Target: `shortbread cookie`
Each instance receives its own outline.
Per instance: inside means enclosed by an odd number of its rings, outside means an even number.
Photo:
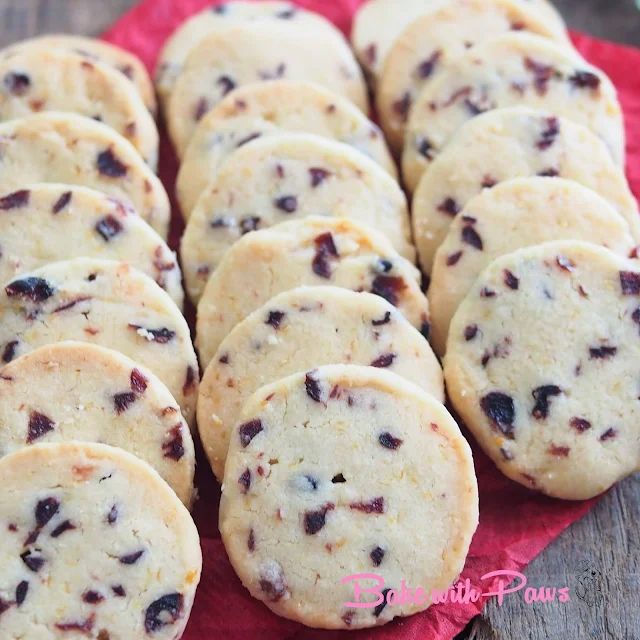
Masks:
[[[556,497],[581,500],[595,496],[640,467],[639,430],[637,412],[640,353],[639,329],[640,269],[637,261],[623,259],[606,249],[577,241],[562,241],[527,248],[497,259],[481,274],[457,312],[451,325],[445,367],[448,392],[454,407],[490,457],[507,476],[524,485]]]
[[[625,140],[622,113],[613,84],[603,72],[587,63],[574,51],[543,38],[525,33],[509,33],[484,42],[457,59],[433,82],[428,84],[418,98],[412,110],[407,127],[402,163],[404,182],[412,192],[424,171],[442,150],[459,127],[482,112],[503,107],[524,106],[546,110],[588,127],[605,142],[616,164],[623,165]]]
[[[429,330],[428,303],[420,288],[420,275],[416,268],[397,253],[386,239],[376,231],[344,219],[311,217],[286,223],[246,235],[233,245],[209,280],[198,306],[196,340],[202,366],[206,367],[214,356],[221,342],[234,326],[277,294],[301,286],[335,286],[358,291],[367,291],[379,295],[398,308],[412,324],[426,336]]]
[[[30,445],[51,442],[79,441],[98,442],[122,448],[149,463],[173,489],[187,507],[192,502],[195,459],[193,440],[176,401],[162,382],[150,371],[118,352],[82,342],[61,342],[39,348],[7,364],[0,375],[0,458]]]
[[[423,15],[410,24],[395,41],[387,57],[377,86],[376,99],[379,118],[391,147],[400,152],[403,144],[405,127],[412,105],[425,86],[432,82],[469,48],[493,37],[513,30],[524,31],[552,39],[568,46],[568,39],[565,30],[560,31],[541,16],[534,6],[520,0],[451,0]]]
[[[206,113],[235,88],[254,82],[279,79],[302,80],[314,82],[350,99],[366,113],[368,109],[368,97],[361,71],[347,44],[340,34],[314,28],[303,29],[293,23],[278,21],[255,21],[228,28],[205,38],[191,51],[176,82],[168,104],[167,119],[169,132],[179,155],[183,155],[198,123]]]
[[[32,38],[15,43],[0,52],[0,56],[31,48],[48,49],[61,49],[74,52],[90,60],[96,60],[106,63],[119,71],[133,83],[150,113],[156,114],[157,108],[154,88],[145,66],[139,58],[127,50],[103,40],[76,35],[66,34],[49,34]]]
[[[363,67],[375,84],[381,74],[389,52],[404,30],[421,16],[446,4],[448,0],[380,0],[370,0],[362,4],[355,16],[351,39],[357,57]],[[559,13],[548,0],[517,0],[522,6],[537,12],[541,19],[561,37],[567,30]]]
[[[0,166],[0,191],[7,193],[22,189],[25,184],[40,182],[53,182],[91,187],[114,197],[131,203],[136,210],[163,238],[167,238],[170,216],[169,200],[162,184],[130,143],[105,125],[88,118],[68,113],[43,113],[0,124],[0,152],[2,159]]]
[[[0,551],[0,596],[3,638],[79,638],[143,640],[147,639],[172,640],[180,638],[187,624],[202,569],[202,557],[197,529],[188,511],[154,469],[128,452],[102,444],[72,442],[33,445],[0,460],[0,475],[3,487],[0,497],[0,519],[3,529]]]
[[[231,246],[246,233],[292,219],[300,219],[310,215],[348,218],[375,228],[385,236],[400,254],[415,262],[415,249],[411,241],[411,232],[406,198],[399,186],[380,166],[362,154],[345,145],[308,134],[283,134],[254,141],[233,153],[221,166],[214,180],[201,196],[189,220],[181,245],[181,255],[188,291],[192,300],[198,301],[206,282],[202,277],[213,272]]]
[[[249,84],[237,89],[225,98],[200,121],[182,160],[177,181],[176,191],[183,212],[188,215],[195,205],[199,196],[214,177],[222,161],[239,147],[259,137],[287,132],[311,133],[347,144],[369,156],[388,171],[393,177],[397,177],[397,170],[380,130],[358,109],[348,100],[313,83],[280,80]]]
[[[246,404],[231,439],[220,508],[220,531],[231,562],[249,593],[280,615],[318,628],[353,629],[383,625],[397,616],[408,616],[430,607],[432,590],[447,590],[461,572],[478,519],[478,494],[470,447],[445,407],[424,391],[396,375],[369,367],[332,365],[297,374],[260,389]],[[378,585],[383,596],[404,584],[421,586],[426,593],[423,603],[388,603],[365,591],[360,601],[371,603],[370,609],[347,606],[354,598],[354,583],[347,577],[362,573],[379,575],[385,585]],[[376,587],[376,581],[362,580],[360,587]]]
[[[412,209],[414,236],[422,268],[426,273],[430,273],[435,252],[445,237],[452,220],[482,188],[490,188],[503,181],[518,177],[544,176],[571,179],[593,190],[601,196],[626,219],[636,242],[640,242],[640,220],[637,203],[630,190],[623,172],[613,163],[604,144],[586,128],[550,114],[517,107],[491,111],[466,122],[425,172],[414,195]]]
[[[231,431],[237,423],[244,402],[261,387],[299,371],[327,364],[356,364],[386,369],[416,384],[440,401],[445,401],[441,368],[427,341],[394,307],[380,297],[367,293],[357,293],[335,287],[302,287],[277,295],[235,327],[223,341],[203,377],[199,392],[197,422],[204,449],[217,478],[222,480]]]
[[[168,292],[179,307],[184,303],[180,268],[175,255],[157,233],[128,204],[94,190],[79,186],[40,183],[28,185],[16,192],[0,194],[0,283],[5,283],[21,272],[32,270],[48,263],[78,257],[94,257],[128,262],[151,277]]]
[[[104,260],[79,258],[51,264],[31,272],[21,274],[17,279],[4,284],[0,296],[0,358],[6,363],[40,346],[67,340],[88,342],[117,350],[150,369],[163,381],[180,405],[183,414],[189,423],[193,422],[199,377],[198,366],[186,321],[168,295],[150,278],[127,264]]]
[[[137,92],[132,90],[131,82],[111,66],[97,60],[90,60],[75,52],[53,47],[31,47],[0,55],[0,120],[9,120],[42,111],[72,112],[103,122],[129,140],[153,169],[157,167],[159,136],[154,120]]]
[[[625,220],[596,193],[576,183],[558,178],[552,179],[538,177],[515,179],[501,184],[471,199],[459,215],[453,220],[445,240],[436,253],[428,296],[431,312],[433,345],[439,355],[444,355],[449,325],[456,310],[471,288],[479,274],[495,259],[518,249],[555,240],[580,240],[604,246],[626,258],[634,249],[635,244]]]

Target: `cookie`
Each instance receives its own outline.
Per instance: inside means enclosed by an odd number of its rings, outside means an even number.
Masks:
[[[570,47],[567,33],[551,24],[540,15],[536,8],[521,0],[452,0],[421,16],[409,25],[395,41],[386,58],[377,86],[376,101],[379,118],[390,146],[399,153],[402,149],[405,127],[412,105],[422,90],[448,68],[450,64],[468,49],[493,37],[513,30],[524,31],[555,40]]]
[[[74,52],[90,60],[97,60],[107,64],[119,71],[133,83],[150,113],[155,114],[157,110],[156,98],[154,88],[148,73],[143,63],[137,56],[122,48],[106,41],[77,35],[65,34],[51,34],[32,38],[15,43],[0,52],[0,56],[23,50],[34,48],[43,49],[61,49]]]
[[[7,638],[112,638],[173,640],[181,637],[188,620],[202,568],[202,557],[197,530],[189,513],[170,488],[151,467],[128,452],[102,444],[72,442],[33,445],[0,460],[3,491],[0,497],[0,522],[4,531],[0,558],[0,595],[3,635]]]
[[[168,292],[179,307],[184,303],[180,268],[175,255],[161,238],[128,204],[87,187],[40,183],[28,185],[16,192],[0,194],[0,242],[2,251],[0,255],[0,283],[5,283],[22,272],[35,269],[48,263],[78,257],[94,257],[128,262],[151,277]]]
[[[312,81],[348,98],[367,114],[368,108],[368,97],[361,71],[347,44],[339,33],[312,28],[302,28],[286,21],[254,21],[225,29],[204,39],[191,51],[176,82],[168,103],[167,116],[168,129],[178,155],[182,156],[198,124],[204,115],[234,89],[253,82],[281,79]]]
[[[604,248],[575,241],[561,241],[523,249],[496,260],[481,274],[455,315],[451,325],[445,361],[446,386],[453,405],[475,437],[503,473],[523,485],[555,497],[580,500],[600,494],[622,478],[640,468],[637,413],[640,352],[639,330],[640,272],[639,262],[625,259]]]
[[[518,177],[544,176],[565,178],[580,183],[598,193],[626,219],[636,242],[640,242],[640,220],[636,201],[621,170],[613,162],[603,142],[584,127],[549,113],[518,107],[491,111],[465,123],[425,172],[413,197],[412,214],[414,237],[422,269],[426,273],[430,273],[435,252],[443,240],[453,219],[476,194],[503,181]]]
[[[404,30],[424,14],[438,9],[444,3],[436,0],[404,0],[400,3],[396,0],[370,0],[361,6],[355,15],[351,37],[352,45],[359,61],[375,85],[383,70],[384,64],[391,49]],[[561,36],[566,30],[562,17],[548,0],[518,0],[518,3],[530,10],[535,10],[548,26]]]
[[[586,126],[603,139],[616,163],[621,166],[624,162],[624,134],[622,113],[613,84],[603,72],[587,63],[575,52],[538,36],[524,33],[509,33],[484,42],[457,59],[431,83],[427,85],[416,101],[408,121],[402,163],[404,182],[411,191],[415,189],[422,174],[444,147],[459,127],[469,120],[486,111],[511,106],[522,106],[547,110]]]
[[[348,100],[313,83],[282,80],[276,80],[250,84],[239,88],[225,98],[200,121],[182,159],[176,186],[177,196],[183,212],[187,214],[193,209],[199,196],[213,178],[224,159],[242,145],[258,137],[286,132],[311,133],[348,144],[369,156],[397,179],[397,170],[380,130],[358,109]]]
[[[367,293],[356,293],[338,287],[300,287],[277,295],[238,324],[223,341],[205,373],[199,390],[197,422],[203,446],[216,477],[222,480],[231,431],[237,423],[243,404],[258,388],[297,372],[326,364],[357,364],[385,369],[413,382],[440,401],[445,401],[441,368],[427,341],[394,307],[380,297]]]
[[[343,144],[308,134],[282,134],[253,141],[234,152],[220,167],[214,180],[202,194],[189,220],[181,245],[181,255],[189,296],[196,302],[201,295],[208,275],[214,271],[230,247],[248,232],[269,227],[280,222],[307,217],[311,215],[349,218],[372,227],[383,233],[399,253],[411,261],[415,261],[415,249],[411,242],[411,231],[406,199],[398,184],[377,164],[359,152]]]
[[[74,441],[98,442],[125,449],[150,464],[173,489],[187,507],[192,502],[195,459],[193,440],[176,402],[164,384],[151,372],[119,352],[82,342],[61,342],[39,348],[7,364],[0,375],[0,458],[33,444]]]
[[[478,275],[497,258],[521,248],[555,240],[580,240],[604,246],[624,257],[630,256],[635,244],[625,220],[596,193],[576,183],[558,178],[553,179],[537,177],[516,179],[505,182],[472,198],[452,223],[445,239],[436,253],[428,296],[431,312],[433,346],[439,355],[444,355],[449,325],[456,310],[473,285]]]
[[[212,360],[220,344],[233,327],[277,294],[301,286],[335,286],[358,291],[367,291],[379,295],[398,308],[412,324],[428,337],[429,313],[427,301],[420,288],[420,274],[412,264],[398,254],[384,237],[374,230],[345,219],[309,217],[301,220],[284,223],[246,235],[233,245],[209,280],[197,308],[196,341],[203,369]]]
[[[70,112],[86,116],[105,123],[131,142],[153,169],[157,168],[159,136],[154,120],[137,92],[132,90],[130,81],[111,66],[97,60],[90,60],[74,52],[53,47],[28,47],[0,55],[0,120],[5,121],[44,111]]]
[[[129,203],[163,238],[167,237],[171,212],[168,197],[161,182],[144,162],[133,146],[107,126],[91,119],[68,113],[42,113],[0,124],[0,151],[3,161],[0,167],[0,192],[7,193],[20,190],[26,184],[41,182],[53,182],[90,187]]]
[[[117,350],[153,371],[164,383],[180,405],[183,414],[189,423],[193,422],[199,377],[198,366],[186,321],[168,295],[150,278],[125,263],[85,258],[50,264],[36,270],[22,274],[16,279],[3,285],[0,295],[0,359],[6,363],[40,346],[67,340],[88,342]]]
[[[470,448],[444,406],[419,388],[396,375],[369,367],[335,365],[297,374],[260,389],[244,406],[241,420],[232,433],[220,508],[220,530],[230,561],[248,591],[276,613],[309,626],[332,629],[364,628],[385,624],[397,616],[407,616],[428,608],[432,590],[447,590],[461,572],[478,519],[478,494]],[[426,595],[421,604],[385,601],[366,591],[358,601],[371,603],[370,608],[351,608],[346,604],[354,600],[354,583],[347,577],[364,573],[378,575],[384,582],[384,596],[404,585],[423,588]],[[362,580],[360,586],[375,587],[376,582]]]

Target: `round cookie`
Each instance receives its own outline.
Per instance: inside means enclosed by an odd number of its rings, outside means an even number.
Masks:
[[[238,323],[277,294],[301,286],[335,286],[358,291],[367,291],[379,295],[398,308],[412,324],[427,336],[430,329],[428,303],[420,288],[420,274],[414,266],[395,251],[390,243],[378,232],[345,219],[309,217],[301,220],[283,223],[271,228],[248,234],[233,245],[209,280],[197,308],[196,341],[203,369],[212,360],[221,342]]]
[[[470,447],[444,406],[419,388],[396,375],[369,367],[334,365],[295,375],[260,389],[245,405],[240,423],[232,434],[220,507],[220,532],[232,564],[249,593],[280,615],[313,627],[334,629],[363,628],[385,624],[397,616],[407,616],[428,608],[432,590],[447,590],[461,572],[478,519],[478,493]],[[347,577],[362,573],[377,574],[384,582],[384,595],[403,584],[425,588],[423,603],[388,603],[365,591],[360,601],[372,604],[368,609],[347,607],[354,598],[354,583]],[[376,583],[363,579],[361,586],[375,587]],[[428,544],[423,537],[429,531]]]
[[[283,134],[254,141],[237,150],[222,164],[213,181],[203,193],[189,219],[181,244],[181,254],[187,289],[192,300],[198,301],[206,283],[205,277],[214,271],[230,247],[246,233],[292,219],[301,219],[310,215],[348,218],[370,226],[381,232],[401,255],[415,262],[415,249],[411,241],[411,230],[406,198],[399,186],[380,166],[359,152],[343,144],[308,134]]]
[[[98,442],[125,449],[150,464],[172,488],[187,507],[192,503],[195,456],[192,437],[175,400],[163,383],[151,372],[119,352],[82,342],[61,342],[39,348],[5,365],[0,374],[0,458],[33,444],[74,441]]]
[[[7,638],[112,638],[173,640],[181,637],[188,620],[202,568],[202,557],[197,529],[189,513],[170,488],[149,465],[121,449],[101,444],[73,442],[35,445],[3,458],[0,463],[3,491],[0,496],[0,520],[3,530],[3,543],[0,549],[0,586],[3,636]]]
[[[613,162],[603,142],[586,128],[548,113],[516,107],[490,111],[465,123],[425,172],[413,197],[412,212],[414,236],[422,269],[426,273],[430,273],[435,252],[444,239],[452,220],[469,200],[486,188],[517,177],[546,176],[557,176],[575,181],[593,190],[601,196],[626,219],[636,242],[640,242],[640,220],[637,203],[630,190],[624,174]]]
[[[498,185],[471,199],[459,215],[453,220],[446,237],[436,254],[428,296],[431,312],[432,342],[437,353],[442,356],[445,351],[449,325],[456,310],[473,285],[478,275],[495,259],[521,248],[555,240],[579,240],[607,247],[619,255],[626,257],[632,252],[635,244],[624,219],[596,193],[576,183],[558,178],[553,179],[537,177],[515,179]]]
[[[133,207],[163,238],[167,237],[171,212],[168,197],[162,184],[130,143],[105,125],[88,118],[68,113],[42,113],[0,124],[0,150],[3,160],[0,166],[0,191],[6,193],[19,190],[26,184],[41,182],[53,182],[90,187],[121,200],[131,203]]]
[[[358,364],[386,369],[414,383],[440,401],[444,401],[442,370],[427,341],[395,308],[379,296],[332,287],[300,287],[277,295],[238,324],[223,341],[205,373],[199,391],[197,421],[202,443],[216,477],[222,480],[231,431],[237,423],[244,402],[261,387],[299,371],[327,364]]]
[[[531,32],[569,46],[567,34],[550,25],[533,6],[519,0],[451,0],[418,18],[408,26],[396,40],[388,54],[377,85],[376,100],[377,111],[387,139],[391,147],[399,153],[402,149],[405,127],[412,105],[422,90],[449,67],[450,63],[465,53],[467,49],[498,35],[514,30]]]
[[[402,161],[403,177],[406,185],[411,191],[415,190],[420,177],[458,129],[467,121],[488,110],[513,106],[523,106],[547,110],[586,126],[603,139],[617,165],[624,164],[624,134],[622,113],[614,86],[603,72],[587,63],[574,51],[543,38],[525,33],[507,33],[478,45],[456,60],[423,90],[412,109],[408,122]]]
[[[66,34],[49,34],[32,38],[15,43],[0,52],[0,56],[22,50],[34,48],[45,49],[55,48],[74,52],[90,60],[96,60],[106,63],[120,72],[133,83],[150,113],[155,114],[157,110],[156,98],[154,88],[146,68],[139,58],[127,50],[103,40],[76,35]]]
[[[361,71],[350,49],[340,34],[314,28],[300,28],[292,23],[256,21],[228,28],[205,38],[191,51],[176,82],[168,103],[167,120],[169,133],[179,156],[183,155],[198,123],[206,113],[235,88],[254,82],[279,79],[302,80],[314,82],[351,100],[366,113],[368,109],[368,97]]]
[[[448,393],[457,412],[501,471],[517,482],[557,498],[583,500],[599,494],[640,467],[637,412],[640,351],[639,331],[640,273],[639,262],[625,259],[602,247],[575,241],[560,241],[523,249],[495,260],[480,276],[452,320],[444,367]]]
[[[5,121],[44,111],[71,112],[86,116],[105,123],[126,138],[140,153],[145,160],[153,169],[157,168],[159,136],[154,120],[137,92],[132,90],[131,83],[123,74],[107,64],[96,60],[89,61],[86,57],[71,51],[50,47],[28,47],[0,55],[0,120]]]
[[[179,404],[187,421],[193,423],[199,378],[198,365],[186,321],[166,292],[147,276],[125,263],[85,258],[50,264],[31,272],[21,274],[18,278],[4,285],[0,294],[0,359],[6,363],[40,346],[67,340],[88,342],[117,350],[148,368],[162,380]]]
[[[194,207],[199,196],[213,178],[224,159],[242,145],[258,137],[286,132],[312,133],[350,145],[372,158],[396,178],[397,170],[380,130],[358,109],[347,99],[312,83],[283,80],[276,80],[250,84],[239,88],[225,98],[200,121],[183,157],[177,179],[176,191],[182,210],[187,216]]]
[[[35,269],[47,263],[78,257],[102,258],[128,262],[151,277],[169,293],[178,306],[182,309],[183,295],[180,268],[175,255],[161,238],[128,204],[94,190],[79,186],[40,183],[28,185],[18,191],[6,194],[0,192],[0,283],[7,282],[21,272]]]
[[[354,18],[351,40],[357,57],[363,67],[375,84],[382,72],[390,50],[406,28],[423,15],[446,4],[448,0],[389,0],[370,0],[361,5]],[[552,4],[546,0],[517,0],[522,6],[536,11],[549,27],[559,35],[566,34],[566,29],[562,17]]]

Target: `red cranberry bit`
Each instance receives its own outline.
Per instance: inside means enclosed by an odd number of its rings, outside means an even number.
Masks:
[[[75,530],[76,526],[69,520],[65,520],[59,525],[51,532],[51,537],[56,538],[60,536],[64,533],[71,530]]]
[[[168,434],[168,440],[163,443],[162,448],[164,457],[178,462],[185,454],[182,431],[182,424],[178,424],[171,428]]]
[[[618,350],[617,347],[607,346],[603,346],[601,347],[593,347],[589,349],[590,357],[591,360],[595,359],[599,359],[603,360],[612,358],[616,355]]]
[[[314,273],[320,277],[328,279],[331,277],[331,273],[330,260],[338,258],[339,256],[332,234],[328,232],[317,236],[314,241],[316,248],[316,252],[312,264],[312,269]]]
[[[399,296],[407,287],[407,286],[403,278],[395,276],[378,275],[373,282],[371,292],[372,293],[381,297],[388,301],[388,302],[396,307],[399,301]]]
[[[355,616],[356,612],[352,610],[349,610],[344,613],[341,617],[342,620],[347,627],[349,627],[352,625],[354,616]]]
[[[331,481],[333,484],[346,483],[346,480],[343,474],[341,473],[340,473],[333,476]]]
[[[479,235],[472,225],[467,225],[462,229],[461,236],[462,242],[467,244],[481,251],[483,250],[483,242],[480,235]]]
[[[3,362],[8,363],[13,360],[15,356],[16,348],[20,342],[17,340],[13,340],[6,344],[2,354],[2,358]]]
[[[304,517],[304,530],[307,535],[314,535],[320,531],[326,524],[326,516],[327,512],[333,510],[336,506],[332,503],[328,503],[320,509],[315,511],[306,511]]]
[[[35,509],[35,517],[38,528],[43,528],[57,513],[60,507],[60,503],[56,498],[50,497],[38,502]]]
[[[175,337],[176,333],[173,331],[166,328],[151,329],[134,324],[129,324],[128,327],[133,330],[137,331],[144,331],[145,337],[149,336],[151,341],[161,344],[165,344],[171,341]]]
[[[218,79],[216,84],[221,88],[222,96],[225,96],[233,90],[237,86],[235,81],[231,77],[227,75],[223,75]]]
[[[555,71],[552,66],[539,63],[528,57],[524,61],[525,69],[533,74],[534,78],[534,85],[536,90],[539,95],[545,95],[548,89],[548,84],[556,72]]]
[[[119,563],[126,565],[132,565],[136,563],[142,556],[145,553],[144,549],[119,557]]]
[[[594,73],[589,71],[576,71],[573,75],[569,77],[569,82],[575,87],[580,89],[585,88],[593,90],[598,90],[601,83],[600,77]]]
[[[421,79],[428,79],[433,73],[440,58],[442,54],[442,50],[436,50],[430,57],[421,62],[418,66],[416,70],[417,76]]]
[[[240,222],[240,230],[242,235],[249,233],[258,229],[261,221],[261,218],[257,216],[249,216],[241,219]]]
[[[147,609],[145,615],[145,629],[147,633],[151,633],[176,622],[183,614],[183,596],[179,593],[172,593],[163,596],[152,603]]]
[[[450,216],[455,217],[459,213],[461,209],[459,205],[456,200],[450,197],[446,197],[437,207],[437,210]]]
[[[360,511],[369,514],[375,513],[380,514],[384,513],[384,497],[377,497],[367,502],[356,502],[349,505],[350,509]]]
[[[577,417],[573,417],[570,421],[570,426],[580,433],[582,433],[588,430],[592,427],[591,423],[587,420],[583,418]]]
[[[137,400],[137,396],[132,392],[125,392],[114,395],[114,404],[116,413],[119,415],[125,412],[129,407],[133,403]]]
[[[259,584],[262,591],[268,598],[271,602],[277,602],[287,594],[288,589],[282,568],[276,562],[271,562],[261,568]]]
[[[617,432],[614,428],[610,428],[602,434],[599,439],[600,442],[604,442],[613,439],[617,436]]]
[[[277,331],[280,327],[283,320],[286,316],[285,312],[275,310],[273,311],[269,311],[267,319],[265,320],[265,324],[273,327]]]
[[[392,107],[393,111],[397,114],[403,123],[407,122],[409,113],[412,105],[412,98],[409,92],[405,92],[402,97],[392,103]]]
[[[16,297],[36,303],[45,301],[54,295],[55,291],[53,287],[44,279],[37,277],[27,277],[27,278],[16,280],[12,282],[5,287],[5,291],[8,297]]]
[[[391,590],[390,588],[386,588],[381,591],[381,595],[383,596],[383,600],[380,604],[375,607],[373,611],[373,615],[378,618],[387,605],[387,595]]]
[[[378,327],[378,326],[382,326],[389,323],[391,320],[391,312],[387,311],[383,317],[382,319],[376,320],[372,320],[372,325]]]
[[[91,634],[95,623],[95,615],[93,612],[86,620],[82,621],[74,622],[56,623],[55,626],[58,630],[65,632],[70,631],[75,631],[87,635]]]
[[[296,196],[292,195],[286,195],[278,198],[274,201],[274,206],[284,212],[288,214],[294,213],[297,209],[298,205],[298,201]]]
[[[15,594],[16,604],[19,607],[23,603],[26,598],[29,586],[28,581],[22,580],[18,585],[16,589],[16,596]]]
[[[519,290],[519,279],[509,270],[504,269],[504,282],[507,287],[513,290]]]
[[[542,171],[537,174],[540,177],[555,177],[559,176],[559,172],[557,169],[553,168],[549,168]]]
[[[193,113],[193,117],[196,122],[199,122],[209,110],[209,105],[208,101],[205,97],[201,97],[196,104]]]
[[[483,298],[493,298],[496,296],[496,292],[486,287],[485,287],[480,291],[480,296]]]
[[[239,432],[241,445],[246,448],[256,435],[263,431],[263,427],[262,423],[260,419],[256,419],[249,422],[245,423],[239,427]]]
[[[235,223],[235,218],[228,216],[221,216],[217,217],[210,222],[210,227],[217,229],[220,228],[228,228],[232,227]]]
[[[240,490],[242,494],[247,494],[250,488],[251,484],[252,476],[251,471],[248,467],[239,477],[238,482],[240,486]]]
[[[247,547],[250,552],[253,552],[255,549],[255,537],[254,530],[250,529],[247,541]]]
[[[636,272],[622,271],[620,274],[620,281],[623,295],[640,295],[640,273]]]
[[[227,353],[224,354],[219,357],[219,362],[226,365],[229,364],[230,360],[229,354]]]
[[[480,401],[481,408],[487,417],[491,422],[493,427],[498,429],[509,439],[514,439],[515,406],[512,398],[504,393],[498,392],[491,392],[483,397]]]
[[[189,365],[186,370],[185,381],[182,389],[183,395],[187,396],[193,392],[195,388],[196,384],[196,372],[195,368]]]
[[[31,86],[31,79],[27,74],[16,72],[9,72],[4,77],[3,81],[4,85],[11,94],[15,96],[24,96],[29,90]]]
[[[13,603],[12,602],[6,601],[1,598],[0,599],[0,617],[5,611],[9,610]]]
[[[322,168],[317,167],[313,167],[309,169],[311,184],[312,188],[316,188],[326,180],[331,174],[330,172]]]
[[[464,333],[465,340],[468,342],[473,340],[477,335],[479,330],[477,325],[473,324],[475,325],[469,325],[465,328]]]
[[[489,175],[485,175],[482,182],[481,186],[484,188],[488,188],[488,189],[492,188],[497,185],[497,180],[493,177]]]
[[[545,150],[551,147],[554,143],[556,138],[560,131],[560,125],[558,117],[549,117],[544,119],[545,127],[537,144],[537,148],[540,150]]]
[[[557,265],[563,270],[569,272],[575,271],[576,265],[572,260],[565,256],[557,256],[556,261]]]
[[[114,504],[111,508],[107,516],[107,520],[108,524],[113,525],[117,520],[119,516],[119,511],[117,505]]]
[[[0,210],[10,210],[16,208],[21,208],[28,205],[30,198],[30,190],[19,190],[0,198]]]
[[[97,159],[97,169],[102,175],[113,178],[117,178],[125,176],[128,170],[128,166],[121,162],[115,155],[112,149],[110,148],[98,154]]]
[[[377,358],[372,362],[371,362],[370,366],[378,368],[387,368],[391,366],[394,362],[398,354],[391,353],[387,353],[382,355]]]
[[[399,438],[394,437],[388,432],[384,432],[380,434],[378,439],[380,444],[387,449],[396,450],[403,444],[403,440]]]
[[[305,379],[305,387],[307,395],[314,401],[320,403],[322,402],[322,389],[320,383],[318,379],[314,377],[312,373],[307,373]]]
[[[428,160],[433,160],[435,156],[435,149],[431,142],[425,137],[418,137],[415,144],[418,154]]]
[[[113,594],[117,597],[126,597],[126,592],[123,586],[121,585],[114,585],[113,587],[112,585],[112,590]]]
[[[570,453],[570,447],[566,446],[558,446],[553,444],[548,448],[548,453],[554,456],[559,457],[568,457]]]
[[[36,574],[45,564],[45,560],[42,556],[36,555],[30,551],[24,551],[20,556],[23,562],[28,569]]]
[[[370,556],[373,566],[376,567],[380,566],[384,558],[385,554],[385,550],[379,546],[377,546],[370,552]]]
[[[562,394],[562,390],[557,385],[545,385],[533,390],[532,395],[535,400],[535,405],[532,411],[532,416],[538,420],[543,420],[548,417],[550,404],[550,398],[558,396]]]
[[[95,224],[95,231],[102,237],[105,242],[109,242],[113,238],[121,233],[123,229],[122,224],[113,216],[110,215],[103,218]]]
[[[449,255],[446,260],[446,265],[450,267],[455,266],[460,260],[463,255],[463,251],[458,251],[454,253]]]
[[[130,378],[130,384],[131,388],[135,393],[142,394],[146,391],[148,381],[141,371],[136,368],[134,368],[131,373]]]
[[[28,424],[27,444],[30,444],[43,436],[48,432],[54,430],[55,423],[45,415],[35,411],[31,411]]]
[[[84,603],[91,604],[98,604],[104,601],[105,597],[100,593],[96,591],[92,590],[86,590],[82,595],[82,599]]]

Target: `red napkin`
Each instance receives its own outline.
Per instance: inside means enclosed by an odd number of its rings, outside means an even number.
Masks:
[[[449,604],[433,606],[426,612],[375,630],[348,633],[315,631],[275,616],[261,603],[251,598],[231,568],[218,532],[217,523],[219,488],[202,456],[197,479],[200,496],[194,515],[200,531],[204,556],[204,571],[185,640],[244,640],[258,637],[262,640],[329,640],[342,637],[382,640],[451,640],[483,608],[486,597],[475,604]],[[569,525],[586,514],[596,501],[569,503],[542,497],[506,479],[480,450],[474,448],[474,455],[480,490],[480,524],[473,541],[462,579],[469,578],[472,584],[486,592],[495,590],[499,579],[481,581],[480,577],[489,572],[500,570],[521,570]],[[587,59],[604,70],[617,86],[626,116],[628,143],[628,175],[635,194],[640,197],[640,73],[640,50],[616,45],[576,34],[573,41]],[[186,17],[211,4],[211,0],[143,0],[116,23],[103,37],[133,52],[152,70],[163,42]],[[362,0],[297,0],[297,5],[320,12],[348,33],[352,16]],[[176,171],[176,160],[164,134],[161,151],[160,175],[172,195]],[[182,225],[180,217],[175,206],[172,231],[172,247],[177,248]]]

